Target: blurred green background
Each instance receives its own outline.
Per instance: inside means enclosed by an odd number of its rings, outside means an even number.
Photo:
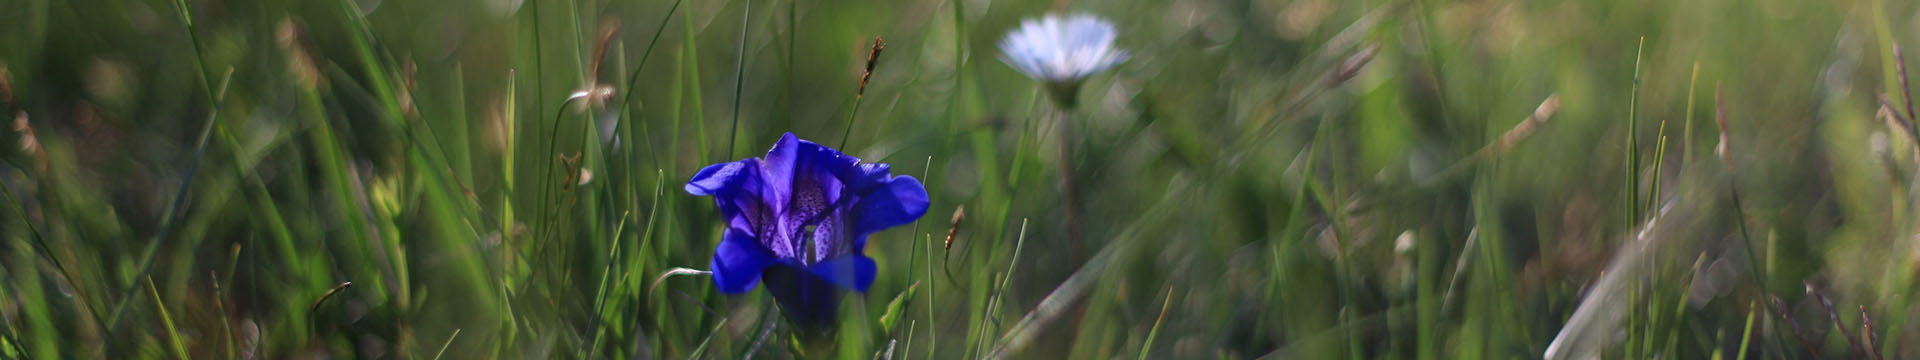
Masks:
[[[1920,43],[1920,4],[1905,1],[1215,0],[996,1],[362,0],[9,0],[0,4],[0,171],[7,204],[0,205],[0,358],[1307,358],[1920,358],[1920,218],[1915,215],[1916,143],[1896,45]],[[801,344],[762,290],[741,296],[718,295],[704,271],[724,226],[710,200],[685,194],[680,187],[702,165],[759,155],[787,131],[925,180],[934,203],[921,222],[876,234],[867,249],[882,269],[871,291],[846,298],[834,344]],[[996,43],[1021,21],[1053,13],[1091,13],[1111,20],[1132,60],[1085,83],[1072,113],[1052,105],[1038,84],[1000,62]],[[875,36],[887,43],[861,100],[853,98]],[[1063,205],[1061,169],[1072,169],[1078,211]]]

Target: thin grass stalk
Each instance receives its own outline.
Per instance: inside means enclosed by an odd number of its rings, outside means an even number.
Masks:
[[[1151,352],[1155,338],[1156,339],[1162,325],[1170,308],[1171,300],[1174,293],[1174,287],[1169,286],[1166,297],[1161,310],[1150,330],[1137,359],[1146,360]]]
[[[90,318],[95,324],[103,329],[107,328],[102,322],[102,317],[88,299],[92,298],[85,292],[86,287],[80,286],[73,279],[72,273],[47,244],[44,237],[30,216],[15,197],[6,181],[0,181],[0,194],[3,194],[15,213],[19,214],[20,220],[28,229],[34,244],[44,256],[55,266],[56,270],[60,272],[61,278],[69,284],[73,284],[79,297],[81,307],[86,308]]]
[[[684,43],[683,47],[684,65],[683,74],[691,74],[683,84],[682,93],[687,94],[688,98],[686,103],[692,107],[688,112],[687,122],[694,125],[696,132],[696,164],[706,164],[710,162],[710,139],[704,119],[704,104],[700,85],[698,53],[698,44],[692,21],[683,21],[684,27]]]
[[[984,308],[977,317],[978,319],[973,333],[978,334],[971,342],[962,358],[974,358],[973,354],[984,353],[988,335],[990,332],[989,325],[997,322],[997,315],[999,311],[998,292],[990,292]],[[989,284],[990,288],[995,289],[1001,288],[1008,281],[1007,274],[995,271],[992,275],[992,280]]]
[[[1684,117],[1681,154],[1682,156],[1682,170],[1692,166],[1692,155],[1694,146],[1692,146],[1694,122],[1695,96],[1699,72],[1699,64],[1696,60],[1693,65],[1687,92],[1687,105]]]
[[[853,100],[853,104],[849,111],[845,129],[843,132],[842,140],[839,148],[844,150],[849,142],[852,128],[853,129],[861,103],[864,97],[864,91],[876,66],[878,57],[885,46],[880,37],[876,36],[867,59],[865,69],[860,79],[856,89],[856,94]]]
[[[1441,55],[1440,46],[1440,40],[1436,28],[1434,0],[1409,1],[1418,7],[1418,17],[1414,19],[1422,38],[1423,46],[1428,50],[1424,59],[1432,78],[1432,94],[1437,98],[1436,104],[1439,109],[1438,113],[1443,121],[1450,115],[1445,82],[1444,61]]]
[[[608,255],[604,260],[603,270],[596,291],[595,300],[593,304],[593,313],[590,319],[588,328],[589,340],[582,343],[583,347],[577,350],[576,357],[581,358],[587,358],[589,353],[598,349],[600,336],[602,329],[606,300],[611,292],[607,287],[614,286],[609,282],[614,279],[610,276],[614,271],[614,265],[619,256],[622,246],[615,245],[609,247]],[[624,232],[626,221],[619,221],[612,239],[620,239]],[[623,212],[619,218],[623,219],[628,215]],[[655,204],[657,210],[658,197],[656,197]]]
[[[1816,356],[1824,349],[1820,346],[1825,342],[1815,342],[1797,320],[1793,318],[1786,303],[1777,296],[1768,296],[1769,309],[1773,311],[1774,315],[1786,322],[1791,331],[1795,339],[1799,341],[1805,351]]]
[[[1626,222],[1629,229],[1641,219],[1637,198],[1639,193],[1638,182],[1638,173],[1640,165],[1637,136],[1637,98],[1639,86],[1641,82],[1641,63],[1644,50],[1644,36],[1640,38],[1637,48],[1629,99],[1628,118],[1628,130],[1626,134],[1626,154],[1628,163],[1626,181]]]
[[[787,41],[784,71],[782,75],[783,86],[782,90],[786,109],[787,118],[791,119],[794,113],[795,105],[793,93],[794,83],[795,60],[800,55],[797,46],[797,6],[798,0],[788,0],[787,23]],[[844,140],[841,149],[845,149]]]
[[[1022,123],[1022,131],[1016,143],[1013,162],[1010,168],[1007,182],[1013,187],[1018,189],[1021,181],[1025,160],[1029,157],[1026,156],[1029,143],[1037,123],[1039,123],[1033,119],[1039,117],[1034,115],[1034,111],[1038,108],[1041,96],[1040,89],[1036,87],[1029,98],[1025,119]]]
[[[576,66],[576,76],[580,77],[579,81],[589,84],[597,82],[597,75],[598,59],[584,59],[580,51],[588,47],[587,41],[579,26],[581,13],[579,9],[579,0],[567,1],[568,10],[567,15],[570,22],[566,27],[572,36],[573,43],[566,53],[572,56]],[[594,118],[590,115],[594,107],[588,106],[586,110],[589,114],[588,118]],[[590,60],[594,64],[588,64]]]
[[[539,217],[539,226],[536,230],[534,239],[541,241],[535,254],[533,261],[545,262],[543,254],[552,242],[550,238],[555,232],[555,223],[562,214],[551,207],[563,199],[552,199],[555,189],[564,185],[564,178],[554,176],[553,166],[561,160],[554,158],[548,158],[544,163],[543,169],[539,175],[540,179],[540,199],[536,205],[544,208]],[[559,137],[559,124],[565,114],[567,107],[581,98],[568,98],[561,103],[547,127],[546,151],[536,158],[543,158],[550,156],[561,156],[556,150]],[[583,124],[584,127],[592,124]]]
[[[169,336],[169,343],[170,347],[177,359],[185,360],[190,359],[186,347],[164,302],[153,282],[151,277],[145,277],[145,282],[155,305],[157,311],[161,317],[167,333]]]
[[[598,349],[600,335],[607,298],[611,292],[606,287],[617,285],[607,282],[614,268],[621,246],[611,246],[614,250],[610,252],[603,271],[599,294],[594,306],[595,311],[589,327],[591,331],[589,346],[580,353],[581,358],[586,358],[588,353]],[[649,242],[654,232],[655,220],[658,215],[660,200],[664,198],[662,194],[664,183],[664,170],[657,170],[656,179],[656,186],[653,193],[654,201],[649,210],[648,220],[642,236],[641,244],[642,248]],[[624,233],[625,221],[621,221],[615,232],[614,239],[621,239]],[[620,218],[624,219],[627,215],[623,213]]]
[[[495,349],[494,357],[499,357],[506,344],[512,344],[517,326],[515,319],[510,285],[515,271],[517,248],[513,243],[515,222],[512,201],[514,191],[515,159],[516,120],[517,82],[515,69],[508,69],[506,78],[506,93],[502,115],[504,124],[503,129],[506,133],[502,137],[505,141],[502,151],[500,166],[502,176],[501,221],[498,231],[501,242],[499,253],[501,270],[498,279],[499,300],[506,313],[502,334],[503,341]]]
[[[640,195],[638,189],[644,188],[640,182],[642,178],[635,175],[637,166],[634,160],[634,142],[642,142],[646,144],[650,165],[658,170],[671,166],[660,162],[652,156],[659,151],[655,149],[654,137],[650,132],[651,127],[643,121],[640,127],[647,128],[646,135],[638,137],[634,136],[632,128],[628,123],[632,115],[622,110],[627,106],[623,103],[612,113],[615,118],[615,128],[608,133],[598,135],[611,140],[602,144],[604,148],[603,164],[610,176],[607,182],[605,202],[616,208],[625,208],[621,213],[630,215],[640,207]],[[625,78],[638,71],[629,70],[624,41],[617,41],[612,51],[615,58],[615,79]],[[623,237],[615,237],[611,246],[625,246],[630,243]],[[624,216],[610,220],[624,223],[637,223],[638,219]],[[620,91],[630,92],[634,89],[628,88]]]
[[[929,288],[928,305],[928,319],[930,324],[929,333],[929,339],[927,343],[929,358],[938,353],[937,349],[939,330],[935,309],[938,309],[937,302],[939,298],[937,291],[937,283],[934,276],[932,256],[933,240],[931,234],[926,234],[926,242],[928,246],[924,247],[925,256],[928,258],[924,271],[926,282]]]
[[[1904,99],[1908,118],[1912,119],[1916,118],[1920,118],[1920,114],[1916,113],[1912,98],[1912,93],[1908,77],[1902,49],[1897,43],[1892,46],[1894,54],[1895,66],[1899,77],[1899,81]]]
[[[1664,343],[1664,348],[1661,356],[1665,358],[1673,358],[1677,356],[1676,349],[1680,332],[1676,323],[1682,322],[1692,295],[1690,291],[1681,291],[1679,295],[1679,301],[1675,303],[1671,316],[1671,322],[1664,324],[1662,329],[1668,336]],[[1703,253],[1689,270],[1681,284],[1688,284],[1697,281],[1696,277],[1705,262],[1706,257]]]
[[[726,159],[732,159],[733,155],[739,122],[739,112],[745,76],[744,68],[747,57],[745,49],[751,26],[751,12],[753,0],[742,0],[743,5],[742,28],[738,42],[732,109]]]
[[[770,311],[762,313],[755,327],[762,329],[756,337],[754,341],[748,348],[743,360],[751,360],[755,357],[774,331],[779,323],[777,311]],[[778,307],[769,304],[773,301],[769,298],[762,298],[761,309],[774,309]],[[806,357],[810,355],[804,353],[798,353],[799,357]],[[793,343],[796,347],[803,344]]]
[[[1050,293],[1032,310],[1001,336],[990,351],[984,354],[985,359],[1005,359],[1030,344],[1040,332],[1069,310],[1069,306],[1079,301],[1113,263],[1117,257],[1132,253],[1147,228],[1169,219],[1168,214],[1176,209],[1185,209],[1182,205],[1168,203],[1176,199],[1189,199],[1191,187],[1171,188],[1166,195],[1148,207],[1148,211],[1122,231],[1098,253],[1091,257]]]
[[[1656,143],[1653,159],[1654,163],[1652,174],[1649,181],[1649,190],[1647,196],[1647,212],[1657,211],[1659,206],[1661,177],[1664,166],[1664,162],[1667,142],[1668,138],[1664,133],[1666,123],[1663,119],[1659,127],[1660,135]]]
[[[958,135],[965,92],[965,78],[969,51],[963,4],[958,0],[950,0],[945,3],[951,7],[951,21],[953,25],[954,56],[952,60],[954,65],[951,89],[948,95],[943,119],[946,123],[941,128],[941,134],[936,137],[940,140],[934,152],[934,157],[947,158],[954,149],[952,143]],[[943,270],[950,267],[950,259],[943,258],[942,266]],[[938,328],[936,324],[930,323],[930,328],[937,334]],[[960,284],[948,273],[949,281],[956,285]],[[1001,227],[990,229],[997,234],[1005,229]],[[938,178],[939,176],[929,173],[928,178]],[[995,188],[983,186],[983,191]],[[951,249],[947,248],[946,254],[951,255]],[[993,167],[983,167],[983,169],[990,169]],[[967,334],[969,339],[974,335]],[[1000,239],[996,235],[995,242]]]
[[[456,340],[462,329],[455,328],[448,339],[444,342],[442,347],[435,354],[432,359],[437,360],[441,359],[449,348],[452,343]]]
[[[1834,308],[1830,299],[1809,284],[1808,289],[1808,293],[1813,296],[1826,312],[1832,322],[1832,327],[1838,330],[1841,334],[1848,342],[1851,351],[1850,355],[1855,355],[1866,356],[1866,352],[1863,348],[1858,337],[1854,336],[1853,334]]]
[[[903,358],[910,358],[913,341],[913,335],[916,329],[917,322],[909,319],[909,326],[906,341],[900,352]],[[888,360],[891,360],[891,352],[889,352]]]
[[[1749,259],[1762,259],[1754,248],[1752,238],[1748,230],[1748,226],[1745,220],[1744,209],[1738,188],[1737,173],[1731,163],[1732,151],[1727,128],[1727,120],[1722,93],[1717,88],[1715,93],[1716,109],[1716,121],[1721,127],[1722,148],[1724,152],[1721,156],[1727,167],[1726,179],[1730,198],[1734,208],[1733,212],[1739,232],[1743,248]],[[1767,277],[1768,269],[1762,267],[1753,261],[1748,261],[1749,270],[1756,275],[1749,278],[1762,295],[1771,294],[1768,288],[1769,281]],[[1778,327],[1772,327],[1775,334],[1779,338],[1785,338]],[[1770,265],[1772,262],[1770,258],[1766,263]]]
[[[135,278],[144,278],[150,273],[161,248],[163,248],[179,211],[184,205],[186,196],[206,148],[207,142],[217,121],[233,72],[231,67],[223,76],[218,89],[210,100],[212,105],[196,142],[194,154],[169,207],[162,219],[160,230],[156,233],[141,260]],[[139,282],[135,281],[126,287],[103,328],[106,332],[103,343],[111,353],[113,337],[118,324],[127,307],[135,297]]]
[[[456,174],[444,145],[430,124],[424,124],[427,142],[422,142],[416,132],[412,118],[425,119],[428,113],[423,103],[416,98],[410,61],[405,72],[398,72],[386,64],[402,64],[389,51],[375,49],[378,38],[356,2],[340,0],[339,4],[356,34],[352,43],[360,58],[370,69],[367,77],[371,84],[371,88],[391,119],[399,124],[409,156],[416,155],[433,170],[425,172],[439,185],[438,189],[464,189],[462,193],[448,197],[464,196],[471,201],[456,201],[468,236],[479,238],[482,232],[471,225],[476,222],[467,214],[476,213],[486,220],[493,218],[471,193],[470,188]],[[385,242],[379,250],[395,254],[390,257],[383,253],[379,254],[392,284],[388,286],[393,292],[403,310],[411,304],[411,287],[403,285],[412,280],[400,242],[398,226],[388,221],[375,224],[391,236],[380,237]],[[390,87],[387,76],[402,85],[398,90]],[[374,219],[389,219],[393,214],[373,214]],[[482,264],[487,272],[496,272],[493,268]],[[478,243],[469,243],[479,252]],[[407,347],[403,338],[402,347]],[[405,102],[399,100],[403,95]]]
[[[219,338],[223,340],[223,347],[229,359],[236,359],[240,358],[234,346],[235,342],[231,325],[232,321],[228,314],[222,283],[217,273],[210,272],[209,277],[213,290],[215,309],[219,314],[218,318],[221,324],[221,334]],[[234,253],[238,254],[238,247],[236,247]],[[232,273],[230,267],[228,273]]]
[[[532,100],[535,106],[535,114],[545,114],[544,107],[545,92],[544,69],[544,48],[542,42],[542,28],[539,9],[540,0],[526,4],[532,21],[532,41],[534,49],[533,59],[535,63],[532,73],[532,81],[534,85]],[[545,176],[547,171],[543,171],[541,176]]]
[[[1743,327],[1740,344],[1736,353],[1735,359],[1747,359],[1746,355],[1751,344],[1755,317],[1757,307],[1757,303],[1750,300],[1746,317],[1745,324]]]
[[[1495,304],[1492,310],[1501,316],[1487,320],[1490,324],[1503,321],[1510,331],[1517,331],[1520,337],[1529,339],[1534,338],[1530,328],[1520,312],[1523,307],[1515,300],[1521,297],[1512,293],[1512,271],[1506,257],[1501,255],[1500,250],[1508,248],[1505,242],[1505,233],[1498,222],[1500,209],[1497,205],[1494,195],[1500,188],[1494,185],[1494,169],[1490,166],[1479,173],[1480,179],[1475,182],[1480,188],[1475,211],[1477,238],[1481,243],[1474,250],[1481,253],[1478,260],[1482,262],[1488,277],[1492,280],[1488,284],[1496,294],[1491,302]],[[1557,98],[1551,97],[1546,102],[1557,102]],[[1536,111],[1535,116],[1529,119],[1538,119],[1540,112]],[[1443,304],[1449,300],[1443,296],[1441,300]],[[1447,310],[1441,308],[1442,314]]]
[[[911,277],[913,271],[920,268],[919,263],[921,256],[921,242],[915,240],[919,233],[921,224],[919,219],[915,219],[907,239],[910,243],[909,256],[909,264],[907,268]],[[928,273],[925,282],[930,289],[935,286],[931,274],[931,244],[929,240],[928,247],[925,251]],[[913,332],[912,320],[910,320],[910,326],[907,333],[908,341],[902,351],[903,357],[910,357]],[[920,176],[926,176],[930,170],[931,156],[929,156]],[[933,300],[929,299],[929,314],[930,322],[933,315],[931,312],[933,308],[931,304]],[[901,310],[900,317],[906,317],[910,310]],[[931,183],[932,179],[923,180],[923,187]],[[933,192],[929,192],[929,205],[931,203]]]
[[[206,147],[207,140],[215,126],[233,70],[229,67],[217,91],[211,87],[207,77],[211,71],[202,55],[202,46],[196,30],[190,6],[185,0],[172,1],[179,19],[185,24],[184,29],[194,47],[193,53],[197,69],[195,73],[202,86],[204,94],[212,106],[196,142],[194,154],[171,203],[162,217],[161,224],[145,254],[135,278],[144,278],[149,273],[161,247],[165,246],[165,241],[176,220],[177,214],[184,204],[185,197]],[[120,299],[103,327],[106,352],[111,353],[114,332],[121,316],[133,297],[138,286],[138,280],[127,285]]]
[[[654,49],[674,15],[684,0],[675,0],[661,19],[660,23],[634,67],[628,75],[626,87],[620,90],[623,94],[619,113],[621,118],[615,131],[624,135],[630,131],[629,120],[633,98],[638,91],[640,76],[649,60]],[[647,142],[649,148],[648,155],[651,161],[658,166],[660,162],[656,155],[659,151],[652,149],[652,140],[648,139],[636,139],[628,137],[626,142],[641,141]],[[670,137],[677,140],[678,136],[677,132]],[[677,110],[679,106],[676,102],[673,106]],[[677,128],[678,120],[674,122]],[[645,126],[644,121],[640,125]],[[633,164],[629,160],[627,164]]]
[[[667,134],[669,151],[676,153],[681,152],[681,145],[683,116],[685,84],[688,76],[685,71],[674,71],[672,89],[667,102],[667,115],[670,120]],[[683,47],[674,53],[675,62],[673,68],[677,70],[684,70],[687,60],[687,49]],[[673,169],[678,172],[680,161],[680,156],[671,156],[664,164],[655,159],[654,163],[657,168]],[[694,153],[697,158],[705,150],[695,149]],[[621,116],[630,116],[627,112],[623,111]],[[627,127],[627,132],[631,133],[631,127]],[[630,138],[630,133],[622,135]],[[638,202],[635,194],[634,204]],[[647,154],[651,157],[655,154]],[[628,161],[629,165],[633,161]]]
[[[1280,111],[1276,113],[1257,130],[1252,132],[1228,154],[1241,154],[1251,152],[1255,147],[1269,143],[1267,139],[1280,134],[1288,117],[1298,116],[1304,108],[1329,90],[1334,89],[1353,78],[1370,63],[1380,49],[1380,45],[1374,44],[1358,50],[1331,70],[1322,69],[1318,72],[1327,74],[1322,80],[1306,86],[1303,92],[1296,93],[1283,101]],[[1369,14],[1335,37],[1340,38],[1351,32],[1358,32],[1363,29],[1368,29],[1390,10],[1397,9],[1393,4]],[[1334,48],[1334,41],[1314,51],[1324,52]]]
[[[4,342],[8,345],[8,349],[0,349],[0,358],[12,359],[16,358],[28,358],[29,354],[25,348],[18,332],[13,325],[15,320],[0,314],[0,330],[4,330],[0,335],[0,342]],[[12,298],[0,298],[0,306],[9,306],[14,305],[3,301],[13,299]],[[0,287],[10,287],[12,286],[0,278]]]
[[[689,355],[687,359],[701,359],[712,339],[722,331],[728,319],[726,318],[722,318],[714,328],[699,344]]]
[[[1268,277],[1273,280],[1268,281],[1267,298],[1276,303],[1285,304],[1284,298],[1277,293],[1285,287],[1288,277],[1277,275],[1287,273],[1292,245],[1306,240],[1305,218],[1306,202],[1304,200],[1309,187],[1304,180],[1300,186],[1292,190],[1288,198],[1293,199],[1287,213],[1286,225],[1281,231],[1281,241],[1270,241],[1269,247],[1272,261],[1272,272]],[[1315,131],[1307,143],[1307,148],[1303,157],[1298,157],[1293,161],[1302,165],[1301,178],[1309,181],[1316,178],[1316,168],[1319,148],[1317,144],[1323,132]]]
[[[1009,285],[1016,272],[1018,261],[1020,257],[1026,237],[1028,220],[1023,219],[1012,258],[1009,262],[1004,276],[998,285],[988,305],[989,310],[983,316],[989,319],[997,319],[997,314]],[[980,323],[982,334],[979,346],[984,346],[987,338],[985,329],[989,321],[984,318]],[[982,349],[978,351],[984,352],[986,350]]]
[[[254,200],[255,213],[265,215],[267,226],[276,242],[285,251],[281,251],[281,260],[285,264],[297,264],[293,235],[266,185],[258,175],[240,167],[235,167],[235,176],[244,180],[246,189]],[[222,125],[218,125],[215,130],[222,141],[221,145],[231,149],[242,149],[240,142]],[[238,151],[229,151],[230,160],[237,164],[245,164]],[[253,159],[257,165],[259,159]],[[233,274],[229,268],[227,274]]]
[[[547,220],[555,212],[548,208],[551,203],[549,199],[550,189],[554,187],[553,168],[555,160],[546,157],[554,155],[555,140],[557,136],[558,116],[575,99],[569,98],[560,105],[554,121],[548,124],[545,132],[548,136],[545,145],[545,151],[534,156],[543,164],[541,171],[536,175],[539,197],[535,205],[539,209],[534,239],[546,244],[544,235],[552,225]],[[534,97],[536,114],[544,114],[545,80],[544,75],[544,49],[542,45],[541,17],[539,10],[539,1],[528,5],[533,24],[533,41],[535,49],[533,79],[535,86]],[[544,261],[537,256],[531,261]]]
[[[1880,342],[1873,326],[1871,319],[1864,304],[1858,307],[1862,319],[1861,330],[1861,335],[1868,357],[1874,360],[1880,360],[1884,358],[1882,352],[1878,347]]]
[[[427,138],[431,143],[419,142],[407,115],[409,110],[417,117],[424,118],[427,113],[414,94],[411,69],[404,73],[394,69],[392,64],[402,64],[389,51],[375,49],[378,38],[373,32],[372,26],[356,3],[351,1],[339,1],[342,11],[357,34],[351,38],[361,61],[371,68],[369,76],[370,88],[381,102],[389,117],[400,124],[407,141],[414,151],[418,151],[436,169],[444,168],[446,175],[433,171],[438,181],[455,183],[465,189],[465,184],[451,175],[453,171],[441,141],[431,126],[426,126]],[[388,77],[394,82],[399,82],[402,86],[397,90],[391,86]],[[430,153],[423,149],[431,147],[437,151]],[[401,105],[400,97],[404,97],[407,105]],[[437,154],[439,159],[432,158],[431,154]],[[483,208],[474,211],[484,212]]]
[[[842,140],[838,148],[845,150],[848,143],[851,137],[851,132],[857,119],[858,111],[864,97],[857,94],[852,100],[852,104],[847,116],[845,129],[843,131]]]
[[[1625,325],[1621,327],[1624,333],[1624,346],[1617,350],[1627,358],[1643,358],[1644,354],[1638,352],[1646,330],[1644,315],[1640,309],[1647,308],[1646,301],[1647,297],[1643,294],[1645,285],[1639,278],[1629,280],[1626,300],[1629,304],[1622,309],[1625,314]],[[1602,355],[1607,351],[1601,351]]]

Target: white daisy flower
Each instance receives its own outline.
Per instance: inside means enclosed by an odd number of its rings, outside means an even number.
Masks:
[[[1055,87],[1073,87],[1085,78],[1116,66],[1129,58],[1128,52],[1113,47],[1116,31],[1114,26],[1106,20],[1088,15],[1079,14],[1067,16],[1049,15],[1043,18],[1025,20],[1020,28],[1007,35],[998,45],[1003,52],[1002,61],[1030,77],[1044,81]]]

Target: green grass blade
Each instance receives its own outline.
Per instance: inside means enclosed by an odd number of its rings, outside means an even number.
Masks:
[[[733,93],[732,117],[728,138],[727,154],[726,159],[732,159],[739,124],[740,108],[745,77],[744,69],[747,58],[747,41],[751,28],[752,0],[742,0],[743,5],[742,22],[742,29],[739,37],[735,73],[735,79]]]
[[[177,359],[190,359],[183,340],[176,327],[171,314],[167,311],[165,303],[162,297],[158,294],[157,289],[153,283],[150,276],[144,279],[157,311],[163,321],[168,336],[171,348],[174,352]]]
[[[1641,37],[1637,48],[1629,100],[1628,117],[1628,130],[1626,134],[1626,156],[1628,164],[1625,180],[1626,186],[1626,226],[1630,228],[1639,222],[1641,217],[1637,198],[1639,193],[1638,178],[1640,166],[1637,136],[1637,96],[1641,79],[1641,64],[1645,38]]]
[[[1159,315],[1151,328],[1139,354],[1138,359],[1143,360],[1148,359],[1155,341],[1165,320],[1167,312],[1170,308],[1171,300],[1175,289],[1169,286],[1166,298],[1163,302],[1163,305]]]
[[[195,146],[194,154],[167,210],[161,221],[160,230],[156,233],[137,267],[141,269],[135,273],[135,279],[146,278],[150,272],[161,248],[166,244],[167,235],[177,218],[177,214],[183,206],[194,175],[197,170],[206,147],[207,141],[218,119],[228,86],[232,78],[233,70],[229,69],[225,74],[211,102],[212,106],[209,111]],[[105,328],[107,343],[112,343],[112,335],[115,331],[124,312],[134,297],[140,283],[136,280],[128,284],[107,320]]]
[[[436,360],[440,359],[444,356],[446,351],[457,338],[461,331],[461,329],[456,328],[451,334],[448,339],[444,342],[442,347],[438,350],[432,359]]]

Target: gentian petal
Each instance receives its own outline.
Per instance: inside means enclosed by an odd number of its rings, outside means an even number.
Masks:
[[[770,267],[765,272],[766,289],[781,306],[782,312],[797,325],[804,328],[819,328],[830,327],[837,318],[838,301],[847,291],[806,270],[783,264]]]
[[[809,272],[839,287],[864,293],[875,279],[877,271],[877,265],[873,259],[862,254],[850,254],[813,264],[807,268]]]
[[[862,164],[860,159],[787,133],[762,157],[715,165],[702,169],[685,186],[687,193],[712,197],[728,227],[711,263],[715,283],[723,293],[739,294],[763,283],[791,319],[803,325],[831,325],[839,297],[848,290],[866,291],[877,277],[877,264],[862,252],[868,234],[914,221],[928,210],[928,195],[922,183],[909,176],[893,177],[887,164]],[[1034,41],[1056,41],[1047,37]]]
[[[767,154],[762,162],[762,169],[765,188],[760,195],[765,203],[777,206],[783,206],[789,202],[794,178],[795,169],[799,160],[800,142],[796,136],[791,133],[785,133],[772,149]]]
[[[866,195],[853,208],[854,217],[858,223],[854,223],[855,249],[863,249],[865,235],[892,227],[911,223],[926,213],[929,205],[928,193],[922,184],[911,176],[900,176],[893,179],[884,186]]]
[[[747,232],[733,230],[726,233],[717,249],[711,264],[713,278],[721,293],[736,294],[748,292],[759,282],[762,272],[777,262],[777,258]]]
[[[754,158],[739,161],[722,163],[707,166],[694,175],[685,186],[684,190],[692,195],[703,196],[718,195],[735,188],[744,175],[751,175],[752,171],[758,171]]]
[[[857,164],[836,170],[836,175],[842,179],[851,192],[858,194],[863,194],[871,192],[877,187],[885,184],[890,179],[890,165],[882,164]]]

